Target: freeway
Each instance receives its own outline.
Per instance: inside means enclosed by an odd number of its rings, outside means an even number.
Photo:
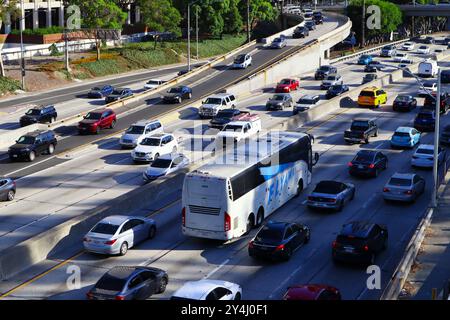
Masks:
[[[193,90],[192,101],[199,100],[204,97],[218,91],[222,90],[230,84],[241,78],[245,77],[290,53],[297,50],[304,42],[311,41],[312,37],[305,39],[288,39],[288,45],[282,49],[278,50],[267,49],[260,45],[256,45],[258,48],[253,55],[253,65],[245,70],[230,70],[227,66],[232,62],[232,58],[226,60],[222,63],[209,70],[203,72],[181,83],[192,87]],[[114,130],[106,130],[99,136],[78,136],[74,125],[63,126],[55,129],[56,134],[60,137],[56,151],[60,154],[80,146],[88,144],[106,137],[111,134],[122,131],[127,128],[131,124],[139,120],[159,117],[163,114],[174,113],[182,107],[190,105],[190,101],[184,102],[180,105],[168,105],[161,102],[158,94],[142,102],[135,103],[120,110],[118,122]],[[12,163],[4,156],[0,158],[0,175],[10,175],[17,178],[33,173],[52,166],[58,163],[57,154],[52,156],[43,156],[33,164],[16,162]],[[328,18],[323,25],[319,26],[317,31],[312,34],[316,37],[327,33],[336,28],[342,22],[334,18]],[[247,51],[252,51],[251,48]]]
[[[390,150],[388,141],[393,131],[400,125],[410,125],[416,112],[398,114],[391,111],[390,105],[397,94],[403,93],[416,94],[416,86],[412,79],[404,79],[385,88],[389,95],[388,105],[378,110],[347,108],[302,128],[317,137],[314,151],[321,153],[321,159],[314,170],[313,184],[324,179],[335,179],[354,182],[357,192],[355,200],[347,206],[342,213],[332,214],[312,212],[305,208],[304,203],[311,186],[297,199],[292,200],[271,216],[271,220],[297,221],[309,225],[312,230],[311,242],[295,254],[292,260],[286,263],[273,263],[250,260],[246,251],[247,242],[254,234],[254,230],[249,236],[227,243],[187,238],[180,233],[180,215],[179,190],[167,190],[167,205],[162,208],[148,207],[148,213],[158,222],[159,230],[157,237],[140,245],[123,257],[100,258],[94,255],[79,252],[81,242],[54,255],[31,270],[20,274],[12,280],[0,283],[0,292],[5,292],[35,275],[41,270],[58,266],[8,293],[7,297],[15,299],[82,299],[89,288],[106,270],[116,265],[150,265],[164,269],[169,273],[170,281],[166,294],[152,298],[166,298],[186,281],[204,278],[221,279],[238,283],[243,287],[244,299],[279,299],[288,285],[296,283],[326,283],[340,288],[344,299],[376,299],[381,294],[380,290],[367,291],[366,284],[367,275],[364,269],[333,264],[330,257],[331,243],[342,224],[352,220],[369,220],[388,225],[390,236],[388,250],[378,257],[377,263],[382,269],[382,283],[384,287],[399,260],[412,232],[426,209],[430,197],[431,171],[412,170],[409,165],[412,150]],[[395,171],[417,171],[427,179],[426,193],[412,205],[401,205],[385,204],[381,198],[382,186]],[[352,179],[347,172],[346,164],[359,149],[379,149],[386,153],[390,159],[388,170],[375,179]],[[349,124],[350,120],[356,117],[376,117],[381,130],[379,136],[366,145],[347,145],[343,143],[342,134]],[[261,113],[265,127],[272,127],[284,120],[286,115],[285,111],[267,113],[259,110],[270,93],[260,93],[242,102],[240,107]],[[134,171],[135,177],[128,176],[130,184],[138,182],[140,174],[136,169],[127,170],[131,165],[127,154],[111,146],[111,152],[117,165],[116,171],[124,175]],[[75,266],[81,269],[81,288],[67,288],[67,266]],[[432,143],[432,134],[423,134],[422,143]],[[80,183],[75,183],[67,193],[75,192]],[[450,123],[447,115],[442,118],[443,125]],[[449,62],[443,62],[440,66],[449,67]],[[71,260],[63,260],[74,255]]]

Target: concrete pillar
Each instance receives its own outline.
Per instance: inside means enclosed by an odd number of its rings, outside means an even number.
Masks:
[[[7,14],[5,20],[5,34],[9,34],[11,31],[11,18],[10,14]]]
[[[140,9],[137,5],[135,8],[135,17],[136,23],[139,23],[141,20]]]
[[[59,15],[59,25],[60,27],[64,27],[65,25],[64,9],[65,9],[62,0],[60,4]]]
[[[25,11],[23,7],[21,9],[21,17],[19,23],[19,27],[21,30],[25,30]]]
[[[127,8],[127,24],[131,24],[131,5],[128,5]]]
[[[33,30],[39,28],[39,10],[38,3],[36,2],[34,3],[33,16]]]
[[[47,3],[46,20],[46,25],[47,27],[51,27],[52,25],[52,21],[51,8],[51,4],[49,0]]]

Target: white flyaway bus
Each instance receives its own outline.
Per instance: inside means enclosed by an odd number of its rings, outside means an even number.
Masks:
[[[319,154],[312,154],[311,136],[305,133],[274,131],[248,140],[245,144],[237,147],[232,151],[215,159],[196,170],[186,175],[183,186],[182,197],[182,232],[186,235],[196,237],[223,240],[227,240],[238,237],[248,232],[251,228],[260,226],[264,219],[292,198],[299,195],[311,182],[312,168],[318,160]]]

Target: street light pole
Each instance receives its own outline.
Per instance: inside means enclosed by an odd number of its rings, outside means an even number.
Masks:
[[[20,4],[21,16],[19,30],[20,28],[20,33],[21,53],[21,82],[22,90],[24,91],[26,90],[25,81],[25,64],[24,53],[23,34],[23,26],[25,17],[24,15],[23,4],[23,0],[21,0]]]
[[[439,148],[439,127],[440,116],[441,80],[441,70],[439,67],[437,78],[437,86],[435,116],[435,121],[434,144],[433,168],[433,184],[431,207],[435,208],[437,207],[437,193],[439,184],[438,177],[438,168],[439,160],[438,162]]]
[[[196,13],[196,58],[198,62],[199,56],[199,40],[198,35],[199,31],[198,26],[198,8],[197,6]]]
[[[247,0],[247,42],[250,42],[251,37],[250,30],[250,0]]]
[[[187,35],[188,41],[187,54],[188,72],[191,70],[190,52],[190,5],[188,2],[187,14],[188,26]]]
[[[361,48],[364,48],[365,42],[365,26],[366,22],[365,15],[365,0],[363,0],[362,13],[362,31],[361,44]]]

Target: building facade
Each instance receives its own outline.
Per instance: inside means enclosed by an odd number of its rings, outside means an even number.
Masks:
[[[8,17],[3,21],[0,33],[7,34],[11,32],[11,30],[19,30],[22,26],[22,30],[44,28],[54,26],[64,27],[66,18],[66,9],[62,1],[54,0],[50,0],[46,1],[42,0],[22,0],[22,6],[19,2],[19,8],[21,8],[22,14],[22,19],[19,18],[12,22],[10,17]],[[132,4],[128,6],[128,19],[127,24],[134,24],[141,21],[140,20],[139,8]]]

